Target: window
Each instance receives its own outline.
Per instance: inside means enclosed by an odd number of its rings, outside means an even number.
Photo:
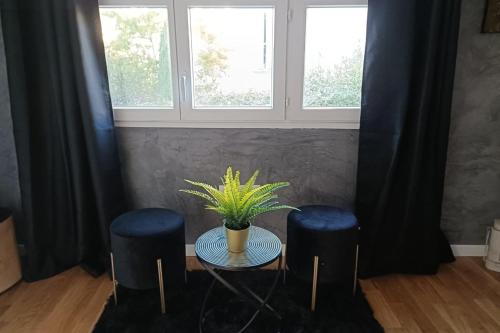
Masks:
[[[285,119],[285,83],[287,5],[284,0],[176,0],[175,7],[176,30],[181,99],[181,121],[195,123],[197,127],[201,123],[216,126],[244,126],[251,123],[267,124]]]
[[[352,7],[313,7],[306,9],[306,31],[305,44],[303,108],[308,109],[318,108],[320,109],[350,107],[360,107],[361,97],[362,66],[363,60],[365,34],[366,8]]]
[[[289,99],[287,114],[289,120],[306,122],[311,121],[322,121],[333,124],[331,127],[348,128],[357,128],[359,124],[361,93],[362,70],[364,53],[367,9],[365,1],[351,0],[346,1],[330,0],[290,0],[290,4],[293,14],[293,19],[289,24],[289,40],[293,36],[300,36],[293,45],[289,44],[288,54],[287,83],[287,95]],[[295,48],[303,52],[293,52]]]
[[[193,90],[193,105],[195,109],[210,108],[272,108],[272,80],[273,46],[272,42],[274,13],[273,8],[215,8],[191,7],[189,11]],[[271,65],[266,68],[267,62]]]
[[[359,127],[359,113],[366,24],[366,0],[100,0],[101,18],[110,89],[117,126],[218,127],[312,127],[355,128]]]
[[[174,35],[173,14],[172,3],[154,0],[108,0],[100,2],[100,15],[103,39],[105,50],[110,92],[114,111],[116,125],[139,122],[147,126],[154,126],[161,122],[180,121],[176,58],[176,47]]]
[[[110,89],[113,105],[117,107],[173,107],[173,99],[169,41],[168,34],[168,14],[166,8],[102,8],[101,13],[101,20],[103,28],[103,39],[105,47]]]

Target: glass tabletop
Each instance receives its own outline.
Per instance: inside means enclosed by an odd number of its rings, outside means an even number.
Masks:
[[[228,252],[224,227],[220,227],[209,230],[198,238],[195,244],[195,251],[199,260],[215,268],[226,270],[250,270],[265,266],[275,261],[281,255],[282,245],[278,237],[273,233],[265,229],[259,227],[251,226],[247,248],[244,252],[238,253]]]

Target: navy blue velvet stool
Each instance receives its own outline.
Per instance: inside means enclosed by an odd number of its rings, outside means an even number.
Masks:
[[[150,289],[159,287],[162,313],[165,313],[165,286],[168,287],[185,282],[185,235],[184,220],[182,216],[172,210],[156,208],[150,208],[132,211],[124,214],[113,220],[110,228],[112,253],[111,258],[115,304],[117,301],[116,284],[132,289]]]
[[[287,225],[286,264],[291,273],[304,280],[312,282],[311,310],[315,311],[317,283],[343,283],[354,280],[353,293],[356,291],[357,275],[358,237],[359,226],[353,213],[332,206],[311,205],[299,207],[300,211],[291,211],[288,216]]]

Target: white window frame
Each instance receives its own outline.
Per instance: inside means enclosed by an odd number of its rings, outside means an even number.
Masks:
[[[363,7],[367,7],[367,0],[289,0],[289,8],[288,41],[287,94],[287,119],[293,121],[305,122],[313,120],[314,121],[330,123],[333,128],[345,126],[347,128],[359,128],[360,112],[360,107],[312,108],[303,108],[304,69],[305,63],[306,15],[307,8],[333,8],[337,7],[342,8]]]
[[[308,109],[302,107],[304,72],[306,16],[306,8],[329,7],[350,7],[367,6],[367,0],[99,0],[99,6],[104,7],[166,7],[168,11],[172,72],[173,108],[150,108],[126,107],[114,108],[115,125],[119,127],[179,127],[202,128],[318,128],[359,129],[360,107]],[[273,108],[193,109],[192,104],[191,59],[188,20],[188,9],[190,7],[274,7],[274,16],[273,97]]]
[[[175,33],[175,26],[173,2],[165,0],[99,0],[99,6],[102,8],[119,8],[136,7],[167,8],[168,20],[169,37],[171,72],[172,91],[173,107],[113,107],[114,120],[117,127],[123,125],[127,127],[134,124],[150,127],[155,127],[155,124],[167,124],[171,122],[180,120],[179,89],[177,77],[178,70],[177,65],[177,51]]]
[[[280,0],[176,0],[175,9],[178,45],[179,84],[181,88],[181,120],[224,123],[231,122],[266,122],[272,120],[285,120],[285,107],[286,33],[287,10],[286,1]],[[227,108],[222,109],[210,108],[193,108],[192,83],[192,65],[191,61],[188,11],[190,7],[221,8],[225,7],[240,8],[274,8],[274,53],[273,57],[272,90],[273,95],[271,108]]]

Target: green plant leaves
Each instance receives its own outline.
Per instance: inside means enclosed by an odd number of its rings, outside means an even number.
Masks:
[[[297,209],[287,205],[281,205],[275,199],[279,197],[274,193],[279,189],[289,186],[289,182],[276,182],[255,187],[255,183],[260,171],[255,171],[248,181],[242,186],[240,182],[240,172],[236,171],[233,175],[233,169],[229,166],[222,180],[225,188],[221,191],[212,186],[204,183],[187,180],[185,181],[202,189],[207,193],[194,190],[184,189],[179,191],[186,193],[205,199],[208,203],[205,208],[216,212],[222,216],[225,222],[226,227],[231,229],[240,230],[246,228],[254,219],[258,215],[281,209]]]
[[[210,195],[194,190],[186,190],[182,189],[184,190],[179,190],[179,191],[194,195],[202,198],[205,199],[215,205],[219,204],[218,203],[217,200],[210,196]]]

